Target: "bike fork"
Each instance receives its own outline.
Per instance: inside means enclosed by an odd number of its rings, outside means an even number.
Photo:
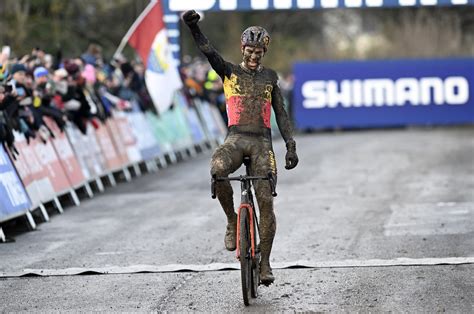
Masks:
[[[255,238],[254,217],[255,217],[253,207],[249,204],[241,204],[238,210],[237,224],[236,245],[236,249],[237,259],[240,259],[240,216],[241,210],[248,210],[249,224],[250,233],[251,251],[251,258],[254,259],[256,250],[255,244],[256,240]]]

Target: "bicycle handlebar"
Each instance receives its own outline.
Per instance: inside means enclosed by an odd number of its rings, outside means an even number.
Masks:
[[[275,197],[277,196],[275,182],[275,180],[272,172],[269,172],[267,176],[252,176],[242,175],[235,177],[216,177],[214,174],[211,179],[211,196],[214,200],[216,197],[216,192],[215,183],[219,181],[239,181],[244,182],[242,181],[261,180],[268,180],[270,184],[271,192],[272,196]]]

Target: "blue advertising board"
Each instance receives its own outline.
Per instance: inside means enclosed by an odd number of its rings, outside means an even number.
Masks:
[[[295,80],[293,109],[297,128],[381,127],[386,126],[419,125],[468,124],[474,123],[474,59],[464,59],[398,60],[298,63],[294,67]]]
[[[314,9],[341,8],[360,8],[383,7],[399,7],[422,6],[449,6],[470,5],[474,4],[473,0],[201,0],[197,1],[181,0],[163,0],[165,12],[170,12],[183,11],[191,9],[202,11],[240,11],[263,10],[291,10]]]
[[[164,21],[168,32],[168,39],[170,44],[170,48],[175,59],[179,64],[180,56],[180,28],[179,24],[180,17],[179,13],[193,9],[201,12],[258,11],[293,10],[319,10],[339,8],[360,8],[364,9],[397,7],[401,8],[406,7],[421,7],[425,6],[429,7],[470,6],[474,6],[474,0],[191,0],[163,0]]]
[[[360,8],[364,9],[397,7],[401,8],[406,7],[432,7],[437,6],[441,7],[458,6],[474,6],[474,0],[192,0],[163,0],[164,21],[168,32],[168,39],[170,44],[170,48],[174,57],[179,64],[180,60],[180,53],[181,49],[180,44],[180,13],[189,10],[196,10],[202,12],[256,11],[299,10],[319,10],[339,8]]]
[[[30,209],[30,202],[22,184],[18,177],[16,172],[3,146],[0,144],[0,222],[24,213]]]

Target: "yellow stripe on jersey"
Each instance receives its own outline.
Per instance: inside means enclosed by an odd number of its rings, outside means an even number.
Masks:
[[[226,75],[223,84],[224,92],[226,99],[228,99],[233,96],[242,96],[240,89],[240,87],[237,82],[237,77],[236,75],[232,73],[229,79]]]

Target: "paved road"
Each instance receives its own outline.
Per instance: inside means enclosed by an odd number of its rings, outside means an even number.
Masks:
[[[261,296],[249,307],[243,306],[240,293],[239,272],[232,269],[236,262],[234,255],[223,249],[225,219],[216,201],[209,197],[208,170],[210,151],[193,159],[120,185],[91,200],[84,200],[80,206],[67,208],[63,215],[54,215],[49,223],[40,224],[38,231],[24,233],[16,237],[16,243],[0,244],[0,311],[92,311],[199,311],[204,312],[237,311],[346,311],[473,312],[474,303],[474,128],[439,128],[310,134],[297,137],[300,164],[293,172],[283,169],[284,145],[280,140],[274,143],[279,169],[278,196],[275,202],[278,224],[272,261],[275,266],[305,265],[309,268],[275,269],[276,283],[270,287],[261,289]],[[197,268],[206,266],[229,269],[218,271],[161,273],[168,267]],[[18,278],[26,271],[56,276]],[[89,275],[75,276],[70,274],[88,271]],[[96,272],[110,272],[104,276]]]

